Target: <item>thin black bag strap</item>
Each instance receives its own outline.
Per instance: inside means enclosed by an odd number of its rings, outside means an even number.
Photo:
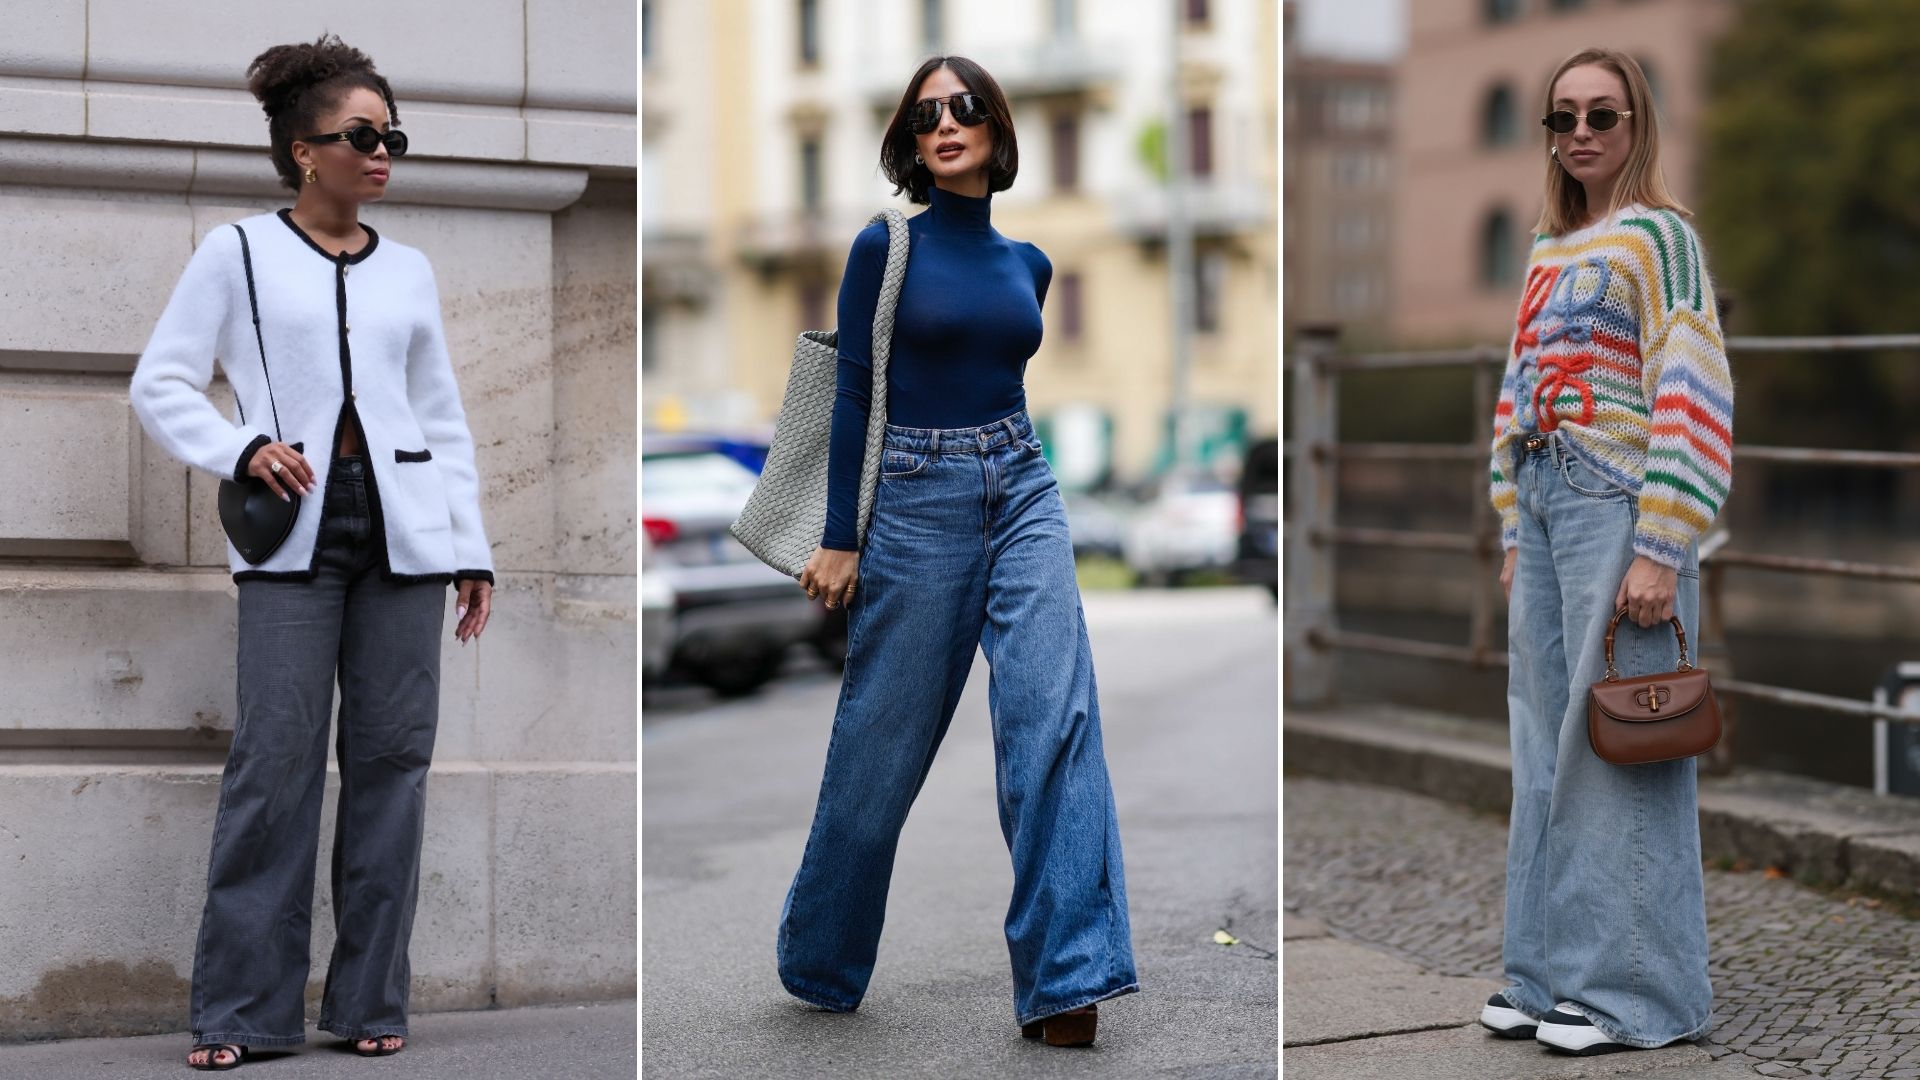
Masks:
[[[277,413],[277,405],[274,401],[271,385],[270,372],[266,361],[249,246],[246,234],[238,223],[232,223],[240,237],[253,323],[269,396],[274,419],[276,441],[282,441]],[[241,421],[245,424],[244,409],[242,405],[241,410]],[[240,400],[236,390],[236,404]]]

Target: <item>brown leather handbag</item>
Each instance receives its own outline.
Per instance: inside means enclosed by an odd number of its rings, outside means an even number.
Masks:
[[[1688,659],[1686,634],[1678,618],[1669,619],[1679,640],[1679,663],[1675,671],[1621,678],[1615,668],[1613,648],[1617,627],[1628,609],[1623,607],[1612,617],[1605,640],[1606,677],[1590,686],[1588,720],[1590,742],[1597,756],[1614,765],[1631,765],[1670,761],[1706,753],[1719,741],[1722,719],[1706,670],[1695,668]]]

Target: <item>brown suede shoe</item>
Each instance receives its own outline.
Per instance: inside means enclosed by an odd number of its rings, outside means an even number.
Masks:
[[[1094,1043],[1097,1024],[1097,1005],[1090,1005],[1047,1017],[1021,1026],[1022,1037],[1035,1039],[1042,1038],[1051,1046],[1086,1046]]]

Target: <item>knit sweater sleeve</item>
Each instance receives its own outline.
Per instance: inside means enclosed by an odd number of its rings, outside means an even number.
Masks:
[[[1530,258],[1527,277],[1528,287],[1523,293],[1514,331],[1507,354],[1504,373],[1493,419],[1493,436],[1491,447],[1489,499],[1499,519],[1502,550],[1517,547],[1519,518],[1516,484],[1510,471],[1513,467],[1512,446],[1514,439],[1508,428],[1516,405],[1523,341],[1535,307],[1531,302],[1533,271]],[[1536,236],[1535,247],[1537,251],[1539,240]]]
[[[420,257],[422,282],[418,299],[422,311],[411,338],[407,356],[407,393],[409,404],[442,477],[451,524],[456,580],[477,579],[493,583],[493,560],[482,520],[474,444],[461,400],[445,336],[437,284],[430,263]]]
[[[1689,544],[1706,531],[1729,495],[1731,487],[1733,384],[1712,286],[1697,235],[1677,214],[1661,209],[1623,223],[1645,234],[1653,251],[1653,280],[1639,282],[1643,344],[1642,389],[1650,411],[1649,441],[1639,498],[1640,513],[1633,540],[1635,553],[1676,569],[1683,564]]]
[[[833,550],[858,550],[858,498],[871,404],[872,368],[872,332],[889,243],[886,222],[871,223],[854,240],[840,284],[837,305],[837,383],[830,430],[826,521],[820,546]]]
[[[191,466],[224,478],[245,479],[244,464],[258,448],[274,438],[255,424],[235,424],[222,415],[207,396],[224,328],[245,298],[238,234],[224,225],[209,231],[191,255],[136,365],[129,386],[130,404],[146,432],[171,456]],[[241,354],[236,362],[259,362],[251,332],[244,342],[232,341],[229,346]]]

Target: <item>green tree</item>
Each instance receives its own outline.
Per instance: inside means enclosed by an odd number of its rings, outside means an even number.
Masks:
[[[1743,334],[1852,334],[1920,331],[1920,42],[1920,0],[1747,0],[1713,56],[1702,150],[1700,220],[1715,280],[1735,300],[1730,329]],[[1841,423],[1901,422],[1898,401],[1920,388],[1911,374],[1920,357],[1754,360],[1737,374],[1758,376],[1772,415],[1791,404]]]

